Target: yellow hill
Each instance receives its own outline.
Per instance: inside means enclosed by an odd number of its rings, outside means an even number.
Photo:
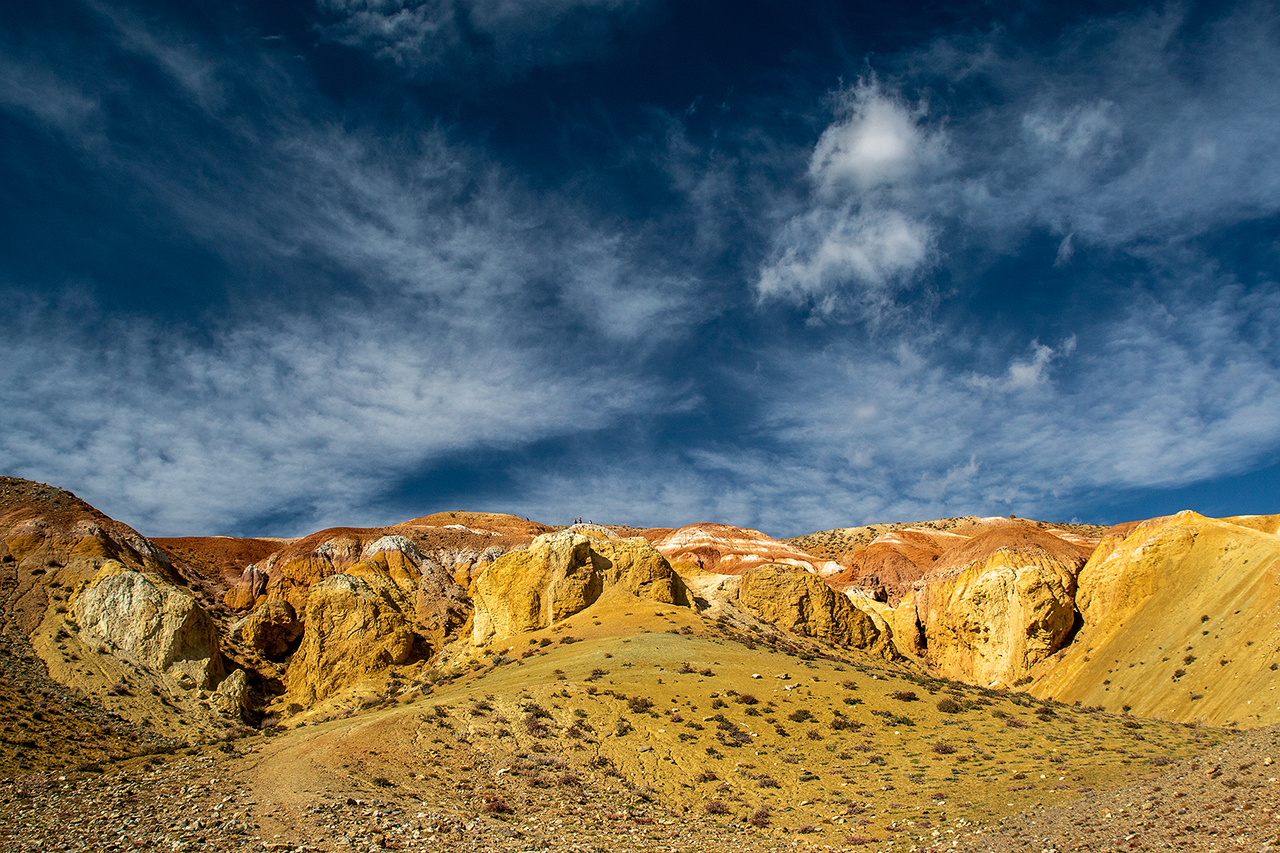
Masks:
[[[1280,722],[1280,535],[1280,516],[1255,516],[1216,520],[1186,511],[1171,517],[1153,519],[1103,541],[1079,574],[1077,604],[1083,623],[1071,645],[1036,668],[1032,694],[1118,710],[1129,708],[1138,716],[1253,727]]]

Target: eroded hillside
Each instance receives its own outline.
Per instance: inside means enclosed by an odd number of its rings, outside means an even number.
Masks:
[[[440,804],[429,816],[381,827],[382,840],[409,847],[432,835],[471,849],[500,849],[514,839],[571,849],[546,821],[582,827],[573,843],[602,843],[621,826],[635,831],[635,849],[680,838],[679,824],[695,819],[707,844],[767,849],[781,831],[817,845],[877,845],[889,850],[975,837],[975,828],[1020,810],[1031,798],[1046,803],[1131,783],[1223,741],[1222,725],[1260,726],[1280,721],[1280,516],[1211,520],[1191,513],[1106,529],[1005,518],[966,518],[829,531],[782,542],[753,530],[706,524],[651,530],[591,524],[555,527],[508,515],[450,512],[377,528],[334,528],[297,539],[184,538],[152,541],[60,490],[16,479],[0,481],[0,567],[3,571],[5,668],[0,697],[10,718],[0,755],[9,773],[50,767],[129,768],[128,754],[181,750],[196,756],[203,741],[274,735],[203,759],[262,799],[226,843],[279,837],[286,850],[339,826],[369,840],[320,803],[409,797]]]

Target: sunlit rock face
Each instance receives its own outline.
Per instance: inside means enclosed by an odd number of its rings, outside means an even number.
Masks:
[[[688,607],[691,601],[687,588],[666,559],[643,538],[620,538],[603,532],[588,536],[574,529],[537,537],[527,550],[513,552],[498,559],[476,578],[472,590],[475,612],[472,641],[479,645],[494,637],[503,637],[552,625],[587,608],[608,592],[623,592],[643,599]]]

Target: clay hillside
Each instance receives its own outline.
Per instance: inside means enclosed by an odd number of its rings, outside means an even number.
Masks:
[[[829,530],[780,542],[759,531],[703,522],[676,529],[547,525],[509,515],[447,511],[379,528],[332,528],[299,539],[148,538],[54,486],[0,478],[0,850],[450,851],[1274,849],[1280,842],[1280,515],[1211,519],[1189,512],[1110,528],[972,517]]]

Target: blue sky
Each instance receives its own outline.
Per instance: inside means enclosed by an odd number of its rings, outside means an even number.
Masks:
[[[316,0],[308,2],[139,4],[54,1],[0,6],[0,471],[64,486],[147,534],[299,535],[332,524],[381,524],[448,508],[506,511],[558,524],[578,516],[646,526],[719,520],[784,536],[837,526],[975,513],[1113,522],[1191,508],[1214,515],[1280,511],[1280,15],[1273,3],[887,4],[606,0]]]

